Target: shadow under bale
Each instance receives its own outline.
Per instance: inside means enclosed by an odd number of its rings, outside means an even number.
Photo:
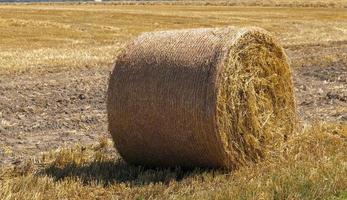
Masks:
[[[52,177],[56,182],[68,178],[78,178],[85,184],[100,183],[106,186],[116,183],[128,183],[134,185],[145,185],[153,183],[158,183],[167,184],[172,181],[180,181],[188,177],[200,174],[208,170],[181,168],[148,168],[141,166],[135,166],[126,164],[123,160],[119,160],[115,161],[95,161],[85,165],[79,165],[72,163],[62,167],[51,165],[39,171],[37,175],[44,176],[46,175]]]

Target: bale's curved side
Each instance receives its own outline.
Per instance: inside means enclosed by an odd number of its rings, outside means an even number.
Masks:
[[[263,156],[268,145],[282,141],[284,136],[292,132],[294,124],[294,104],[291,77],[289,66],[283,50],[273,38],[263,30],[252,28],[237,30],[228,28],[218,29],[197,29],[146,33],[140,36],[127,46],[117,60],[109,84],[107,105],[109,128],[117,149],[123,158],[129,163],[156,166],[195,166],[235,168],[250,161],[254,161]]]

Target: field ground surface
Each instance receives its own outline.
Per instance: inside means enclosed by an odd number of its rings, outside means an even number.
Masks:
[[[230,198],[257,199],[346,199],[347,193],[347,11],[343,6],[331,8],[289,7],[178,5],[120,5],[86,4],[76,5],[66,4],[0,5],[0,199],[44,199],[48,197],[55,199],[82,199],[87,197],[113,199],[154,199],[158,198],[181,199],[226,199]],[[256,165],[235,172],[171,169],[147,169],[127,165],[120,160],[110,141],[107,129],[105,98],[109,75],[118,52],[127,41],[143,32],[185,28],[212,27],[218,26],[260,26],[271,32],[281,40],[291,61],[299,117],[302,130],[279,152]]]

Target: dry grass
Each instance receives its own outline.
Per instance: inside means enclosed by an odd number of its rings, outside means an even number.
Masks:
[[[316,124],[312,128],[308,128],[289,141],[278,151],[266,160],[258,164],[232,172],[217,171],[197,169],[191,170],[178,168],[174,169],[148,169],[138,166],[128,166],[116,157],[109,151],[111,144],[108,140],[104,140],[93,146],[78,146],[74,148],[64,149],[46,154],[43,158],[12,169],[2,169],[0,179],[0,199],[125,199],[345,199],[347,195],[347,155],[347,126],[335,124]]]
[[[0,53],[0,74],[31,70],[57,70],[91,66],[103,66],[112,63],[124,41],[133,37],[144,31],[202,27],[231,26],[261,26],[278,36],[286,46],[309,44],[323,44],[331,42],[347,41],[347,15],[344,9],[336,8],[332,9],[324,8],[275,8],[253,7],[199,6],[165,5],[86,5],[55,4],[51,5],[39,4],[37,5],[0,5],[0,36],[1,40]],[[326,55],[330,57],[337,55]]]

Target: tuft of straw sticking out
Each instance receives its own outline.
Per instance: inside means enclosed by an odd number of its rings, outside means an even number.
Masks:
[[[296,125],[294,97],[290,66],[283,49],[278,41],[270,34],[262,29],[253,27],[238,29],[230,28],[198,29],[191,29],[144,33],[125,47],[116,62],[109,83],[107,105],[109,128],[117,149],[125,161],[134,164],[153,166],[211,167],[233,169],[257,161],[266,156],[267,151],[277,147],[293,132]]]

